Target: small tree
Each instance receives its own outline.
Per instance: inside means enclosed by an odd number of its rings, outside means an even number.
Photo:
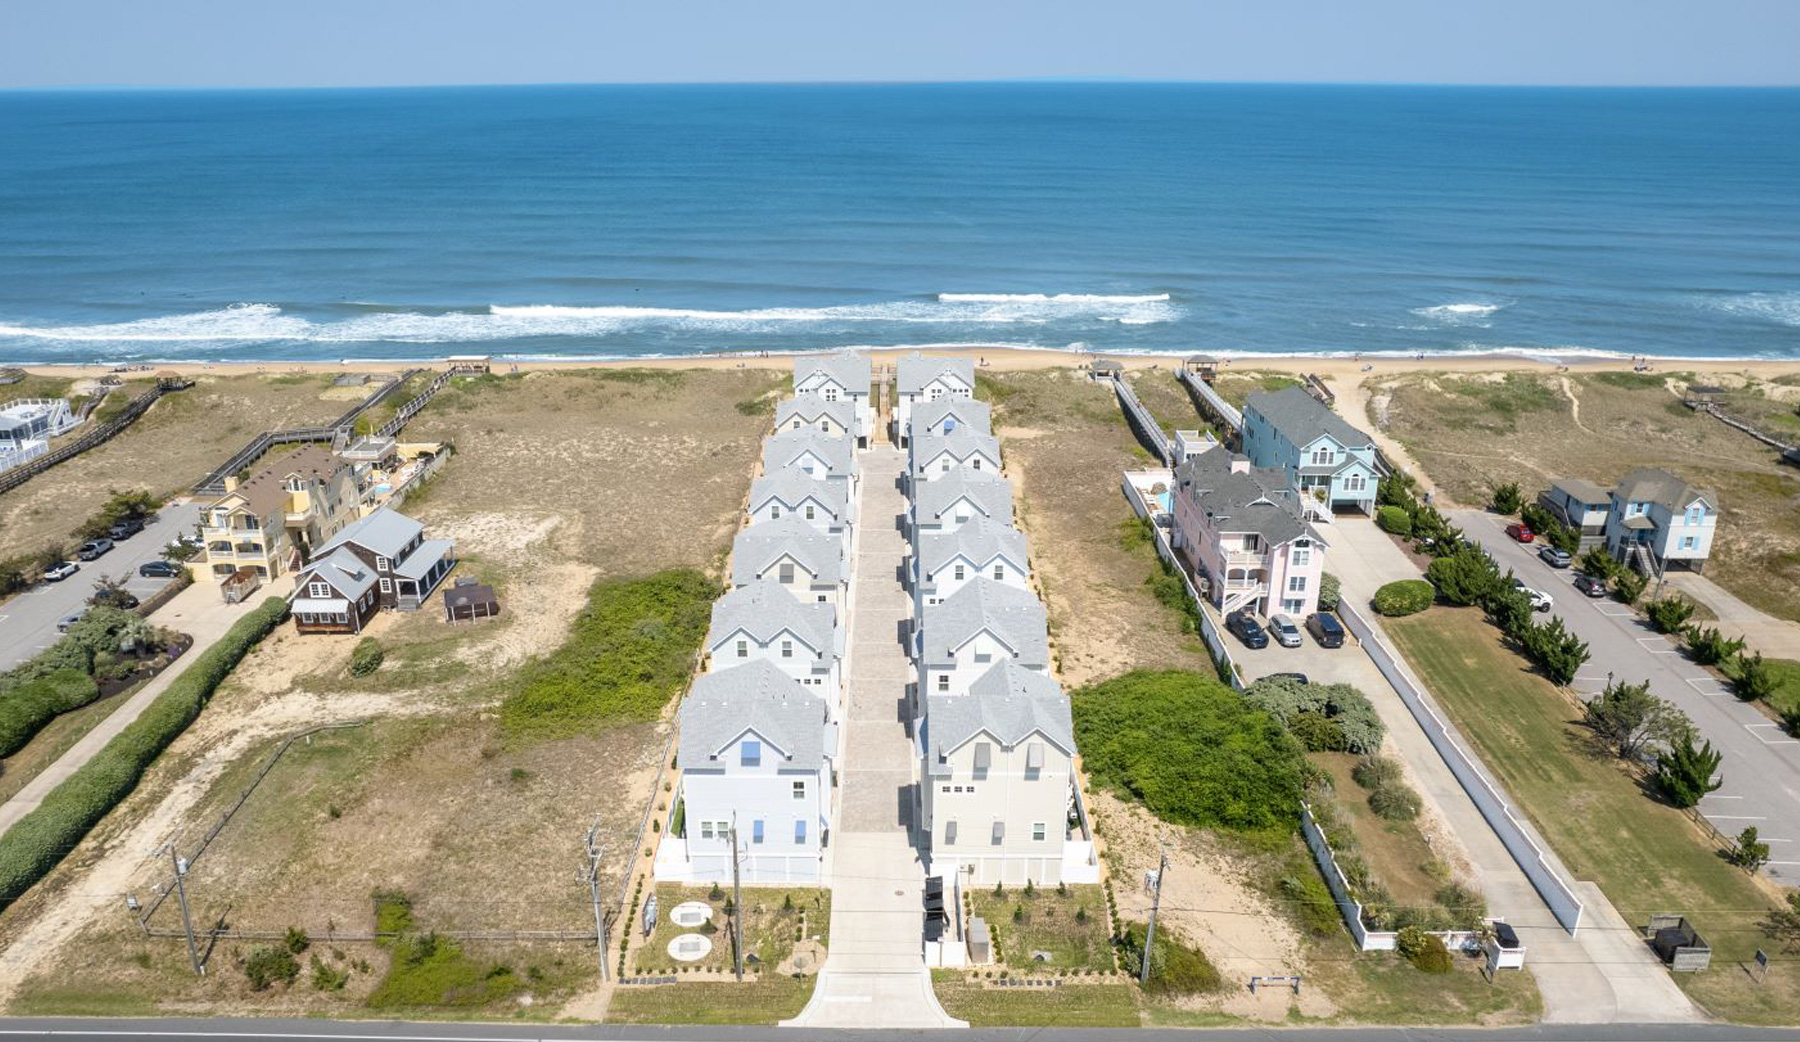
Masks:
[[[1320,611],[1329,612],[1334,611],[1338,608],[1341,597],[1341,584],[1339,578],[1331,572],[1324,572],[1321,577],[1318,599],[1318,606]]]
[[[1403,538],[1413,535],[1413,521],[1411,515],[1402,507],[1394,505],[1386,505],[1378,508],[1376,516],[1376,524],[1385,531]]]
[[[1547,538],[1552,545],[1568,554],[1573,555],[1579,550],[1581,539],[1581,532],[1577,529],[1555,524],[1550,531]]]
[[[299,964],[292,953],[284,946],[271,945],[257,948],[251,952],[244,965],[244,971],[253,990],[265,990],[275,983],[291,984],[299,974]]]
[[[1521,589],[1503,580],[1483,600],[1483,610],[1488,619],[1510,638],[1521,641],[1534,621],[1535,609],[1530,597]]]
[[[1691,733],[1691,724],[1683,713],[1671,703],[1650,693],[1648,683],[1631,684],[1620,681],[1609,684],[1603,692],[1585,704],[1582,721],[1622,759],[1637,761],[1653,743],[1669,744],[1682,735]]]
[[[385,657],[384,649],[374,637],[365,637],[354,647],[351,657],[349,670],[352,676],[361,677],[372,673],[381,666]]]
[[[1519,485],[1515,482],[1506,482],[1494,487],[1491,506],[1495,513],[1506,515],[1512,515],[1520,512],[1523,505],[1523,497]]]
[[[1553,617],[1549,622],[1530,626],[1520,640],[1527,654],[1553,683],[1565,686],[1571,682],[1588,658],[1588,644],[1567,631],[1560,617]]]
[[[1726,639],[1716,627],[1701,627],[1691,624],[1684,632],[1686,646],[1693,661],[1702,665],[1714,665],[1725,661],[1740,653],[1746,645],[1742,639]]]
[[[310,947],[310,939],[308,933],[303,929],[291,926],[286,930],[283,943],[287,950],[296,955],[303,953]]]
[[[1722,761],[1722,754],[1715,751],[1709,741],[1697,748],[1691,733],[1679,735],[1658,757],[1653,779],[1658,788],[1673,805],[1682,808],[1694,807],[1706,794],[1719,788],[1723,782],[1714,778]]]
[[[1614,578],[1613,587],[1616,597],[1625,604],[1634,604],[1640,598],[1648,584],[1648,577],[1635,571],[1627,569],[1620,572]]]
[[[1733,687],[1739,697],[1746,700],[1768,700],[1776,691],[1778,680],[1773,670],[1768,667],[1759,651],[1748,657],[1740,657]]]
[[[1772,941],[1778,942],[1783,954],[1800,954],[1800,890],[1791,890],[1786,895],[1787,908],[1770,912],[1760,924],[1765,936]]]
[[[1623,567],[1602,547],[1594,547],[1581,556],[1578,563],[1580,569],[1589,575],[1604,581],[1612,579]]]
[[[1681,632],[1695,610],[1694,604],[1676,595],[1647,602],[1645,612],[1652,625],[1658,632],[1667,633]]]
[[[1724,853],[1727,861],[1753,874],[1767,863],[1770,857],[1770,847],[1768,843],[1760,841],[1757,828],[1753,826],[1744,829],[1739,835],[1734,846]]]
[[[1437,590],[1438,595],[1448,603],[1465,606],[1479,603],[1502,582],[1496,563],[1478,545],[1464,544],[1449,554],[1433,560],[1427,570],[1427,578]]]

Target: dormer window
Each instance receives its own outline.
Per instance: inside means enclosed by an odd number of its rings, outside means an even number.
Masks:
[[[740,750],[740,765],[746,767],[760,766],[762,749],[760,741],[756,740],[746,740],[741,743]]]
[[[326,598],[330,596],[332,592],[328,584],[324,582],[313,582],[308,584],[308,596],[315,598]]]

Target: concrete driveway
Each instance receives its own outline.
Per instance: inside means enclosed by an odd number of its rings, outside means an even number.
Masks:
[[[1451,516],[1454,523],[1527,584],[1551,594],[1566,627],[1589,644],[1590,658],[1572,686],[1586,697],[1604,689],[1609,674],[1627,683],[1648,681],[1652,692],[1678,706],[1725,757],[1721,769],[1724,786],[1701,801],[1700,812],[1725,836],[1734,837],[1747,826],[1755,826],[1774,854],[1764,872],[1791,885],[1800,882],[1800,741],[1789,736],[1754,706],[1743,702],[1680,651],[1676,644],[1641,621],[1631,608],[1610,598],[1590,599],[1573,588],[1574,569],[1554,570],[1537,558],[1535,545],[1521,545],[1503,534],[1505,520],[1483,512],[1461,511]]]
[[[143,601],[172,580],[143,578],[136,573],[141,564],[161,559],[163,549],[179,534],[191,534],[199,518],[199,505],[191,500],[167,505],[144,531],[118,543],[114,549],[94,562],[78,562],[81,571],[61,582],[44,582],[0,605],[0,670],[10,669],[53,644],[60,635],[56,628],[59,620],[81,609],[94,591],[94,581],[103,576],[127,575],[126,589]]]

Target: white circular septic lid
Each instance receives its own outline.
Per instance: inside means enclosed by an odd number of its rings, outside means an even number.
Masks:
[[[677,925],[685,927],[696,927],[711,919],[713,911],[709,903],[698,901],[690,901],[679,904],[669,912],[669,919]]]
[[[704,935],[696,933],[680,934],[668,943],[668,952],[671,957],[681,962],[693,962],[704,958],[712,951],[712,941]]]

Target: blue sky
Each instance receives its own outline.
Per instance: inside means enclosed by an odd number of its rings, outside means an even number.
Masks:
[[[9,5],[0,42],[0,86],[324,86],[590,82],[929,81],[1058,77],[1118,77],[1220,81],[1654,85],[1797,85],[1800,81],[1800,0],[885,0],[80,0],[32,0]]]

